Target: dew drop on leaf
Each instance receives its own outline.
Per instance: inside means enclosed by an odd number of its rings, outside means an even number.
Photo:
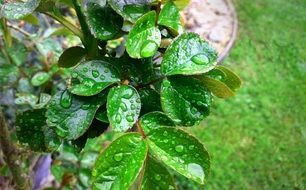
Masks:
[[[128,108],[127,108],[126,104],[122,102],[120,105],[120,107],[122,110],[123,111],[127,111]]]
[[[182,145],[177,145],[175,148],[176,151],[180,153],[183,152],[184,148],[184,146]]]
[[[187,148],[189,148],[189,150],[193,150],[195,146],[193,145],[191,145]]]
[[[129,122],[133,122],[134,121],[134,117],[130,115],[126,117],[126,120]]]
[[[118,162],[122,160],[123,158],[123,153],[118,153],[114,155],[114,156],[115,161],[119,161]]]
[[[142,47],[142,49],[140,53],[142,57],[151,57],[154,53],[158,47],[158,46],[155,42],[151,41],[148,41],[144,43]]]
[[[94,78],[98,78],[100,74],[98,70],[94,70],[92,71],[92,75]]]
[[[116,114],[115,119],[116,122],[119,123],[121,122],[122,118],[120,114]]]
[[[127,90],[126,91],[126,92],[122,97],[126,99],[127,99],[131,98],[134,94],[133,90],[129,89]]]
[[[156,180],[159,181],[161,180],[161,176],[158,174],[156,174],[155,177]]]
[[[194,163],[191,163],[187,165],[188,172],[193,176],[197,177],[198,178],[203,182],[204,180],[205,175],[204,172],[203,168],[198,164]]]
[[[209,58],[204,54],[198,54],[194,56],[190,59],[196,64],[201,65],[208,64],[209,62]]]
[[[71,106],[72,102],[72,94],[70,93],[66,90],[67,91],[64,91],[61,95],[60,101],[60,105],[64,108],[69,108]]]

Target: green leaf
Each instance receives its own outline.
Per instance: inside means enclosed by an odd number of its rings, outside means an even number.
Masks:
[[[179,173],[190,179],[204,185],[204,178],[208,175],[210,168],[210,158],[208,153],[204,146],[196,138],[180,129],[168,127],[159,127],[151,131],[147,137],[150,148],[154,157],[158,158],[165,164]]]
[[[100,5],[98,0],[93,1],[89,2],[87,9],[87,22],[90,28],[93,35],[97,38],[101,40],[108,40],[113,38],[119,32],[123,25],[123,18],[115,12],[112,8],[107,5]]]
[[[158,92],[153,89],[149,88],[143,88],[139,90],[139,94],[141,99],[142,108],[141,106],[141,114],[145,114],[149,112],[156,111],[162,111],[160,100],[160,94],[158,94]]]
[[[47,127],[45,114],[46,110],[44,109],[39,109],[35,110],[29,110],[17,115],[16,124],[16,129],[17,137],[20,143],[29,148],[33,151],[42,152],[48,152],[56,150],[59,147],[60,143],[59,139],[51,129]]]
[[[126,19],[132,22],[136,21],[137,19],[147,12],[150,11],[150,5],[152,1],[153,0],[108,0],[108,2],[113,9],[125,19]]]
[[[234,91],[241,87],[242,83],[242,82],[239,76],[237,76],[234,72],[227,68],[223,66],[217,66],[216,69],[222,71],[226,75],[224,79],[223,80],[224,83],[230,88]]]
[[[59,41],[55,40],[52,38],[47,38],[35,44],[38,50],[43,56],[45,61],[47,61],[53,63],[57,63],[59,58],[62,53],[62,47]]]
[[[97,159],[92,173],[93,177],[93,190],[109,190],[128,189],[137,177],[142,168],[147,154],[148,148],[146,143],[138,133],[129,133],[120,137],[113,142]]]
[[[20,19],[25,17],[33,12],[39,5],[40,4],[40,0],[29,0],[25,2],[14,2],[6,3],[0,7],[1,11],[0,13],[0,17],[2,16],[8,19]]]
[[[164,6],[161,11],[158,20],[158,24],[169,28],[171,32],[175,34],[176,35],[183,33],[184,30],[180,20],[180,14],[178,9],[172,0],[169,0]]]
[[[140,190],[159,190],[157,189],[164,190],[173,190],[177,189],[174,183],[173,177],[171,175],[165,166],[161,163],[155,159],[151,157],[148,158],[150,159],[147,159],[143,177],[142,180],[141,186]]]
[[[189,4],[190,0],[173,0],[173,1],[177,7],[181,10],[183,9]]]
[[[114,131],[123,132],[131,128],[136,122],[140,113],[141,105],[141,103],[139,95],[136,89],[131,86],[123,85],[121,86],[115,87],[111,89],[108,95],[107,100],[107,113],[110,124]]]
[[[36,26],[39,26],[40,25],[40,21],[38,17],[33,15],[34,14],[31,14],[27,16],[22,19],[22,20],[26,21],[26,22]]]
[[[106,109],[105,108],[103,109],[100,108],[97,112],[95,116],[96,119],[100,121],[105,123],[109,123],[109,122]]]
[[[10,64],[2,64],[4,65],[0,65],[0,83],[1,87],[6,85],[10,85],[16,82],[18,78],[19,74],[19,70],[18,67]]]
[[[69,88],[70,92],[77,95],[84,96],[91,96],[95,95],[99,93],[112,84],[120,81],[119,75],[117,71],[114,69],[112,65],[106,62],[98,60],[94,60],[92,61],[86,62],[79,65],[75,68],[73,72],[72,77],[79,80],[80,83],[74,84]]]
[[[129,55],[133,58],[141,58],[152,57],[156,52],[161,42],[161,34],[159,30],[155,25],[156,15],[156,11],[152,11],[142,16],[135,24],[133,28],[129,33],[127,38],[126,49]]]
[[[235,92],[230,89],[227,85],[222,82],[212,78],[206,76],[202,76],[200,77],[204,84],[209,90],[210,91],[216,96],[220,98],[227,98],[231,97],[235,95]]]
[[[177,125],[188,126],[192,126],[199,123],[201,121],[207,116],[209,115],[209,108],[212,101],[212,97],[210,92],[203,86],[202,82],[196,79],[188,77],[179,76],[175,77],[172,77],[167,80],[164,80],[162,84],[161,95],[161,99],[162,107],[164,111]]]
[[[18,97],[15,100],[15,104],[20,105],[30,105],[32,107],[36,105],[38,101],[38,97],[35,95],[27,93],[22,93],[15,95]]]
[[[153,129],[158,128],[156,127],[167,126],[175,126],[175,124],[168,116],[161,112],[151,112],[141,117],[140,122],[140,124],[145,133],[146,134],[147,134]]]
[[[75,96],[70,93],[66,90],[67,91],[60,91],[55,94],[52,99],[46,114],[47,118],[47,122],[48,126],[53,127],[59,136],[69,140],[76,139],[86,132],[91,123],[94,118],[96,112],[99,107],[106,102],[106,97],[102,94],[92,97],[83,97]]]
[[[217,54],[216,52],[208,43],[201,39],[199,35],[194,33],[184,33],[176,38],[168,48],[165,53],[162,62],[161,69],[162,73],[168,76],[173,75],[181,74],[186,75],[191,75],[205,73],[211,70],[216,66]]]
[[[47,72],[41,71],[37,73],[32,77],[31,82],[31,84],[34,86],[40,86],[44,84],[49,81],[51,77],[50,76]]]
[[[8,53],[15,65],[20,66],[25,62],[28,54],[27,49],[25,45],[21,43],[14,43],[13,46],[9,47],[7,51],[8,51]]]
[[[83,48],[78,46],[74,46],[67,49],[63,52],[59,58],[58,62],[58,66],[61,67],[67,68],[72,67],[76,65],[84,58],[86,54],[86,50]]]

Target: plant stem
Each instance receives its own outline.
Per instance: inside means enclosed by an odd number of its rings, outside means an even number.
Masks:
[[[4,115],[2,111],[2,108],[0,107],[0,146],[2,150],[4,157],[4,159],[10,170],[12,174],[14,182],[15,182],[17,186],[16,189],[21,190],[29,190],[30,188],[29,180],[26,174],[26,172],[23,172],[21,168],[21,164],[17,149],[15,145],[12,142],[6,121],[5,120]]]
[[[155,24],[157,27],[158,23],[159,16],[161,9],[161,4],[162,6],[161,0],[159,0],[157,6],[156,13],[156,17]]]
[[[12,37],[10,32],[7,26],[7,20],[4,18],[3,17],[0,21],[0,23],[3,29],[4,38],[5,46],[8,48],[12,46]]]
[[[139,121],[137,121],[136,124],[137,130],[145,140],[146,136],[143,130],[140,125]]]

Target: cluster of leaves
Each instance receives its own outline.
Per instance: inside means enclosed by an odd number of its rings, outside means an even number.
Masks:
[[[89,0],[84,7],[79,1],[28,0],[27,2],[5,3],[1,4],[1,11],[4,40],[6,19],[28,19],[35,17],[34,11],[48,15],[62,24],[66,29],[54,30],[52,34],[72,33],[79,38],[82,44],[68,48],[54,60],[50,61],[50,53],[44,46],[34,45],[46,57],[41,61],[47,63],[43,68],[28,79],[23,79],[21,86],[36,87],[40,94],[40,99],[28,92],[27,96],[16,98],[17,103],[31,105],[18,115],[16,122],[18,141],[35,152],[53,152],[78,147],[82,153],[75,153],[70,163],[78,164],[77,169],[69,172],[79,176],[80,185],[75,188],[86,188],[90,186],[94,189],[129,189],[135,183],[142,189],[176,189],[169,168],[202,185],[210,169],[210,157],[204,145],[182,128],[196,125],[209,115],[213,96],[224,98],[232,97],[241,84],[240,79],[230,70],[216,64],[217,53],[208,43],[195,33],[185,32],[180,17],[180,9],[188,2],[181,0],[174,1],[132,0]],[[11,73],[19,74],[27,52],[15,50],[25,48],[14,43],[2,52],[15,64],[1,63],[0,76],[3,83],[11,81]],[[111,131],[120,136],[102,151],[101,139],[106,131]],[[62,5],[74,10],[79,26],[71,19],[67,19],[61,12]],[[55,164],[51,169],[60,182],[66,174],[63,168]],[[94,165],[88,161],[83,164],[83,157],[92,150],[96,153],[89,158],[96,160]],[[15,82],[19,76],[14,77]],[[13,48],[12,54],[9,47]],[[25,85],[26,80],[30,85]]]

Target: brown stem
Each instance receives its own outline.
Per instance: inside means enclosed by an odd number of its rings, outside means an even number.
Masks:
[[[139,121],[137,121],[136,124],[137,130],[141,135],[143,138],[146,138],[146,136],[143,130],[140,125]]]
[[[7,124],[4,117],[1,107],[0,108],[0,143],[2,151],[4,156],[4,160],[8,166],[12,174],[14,182],[15,182],[17,186],[16,189],[19,190],[29,190],[30,186],[27,174],[21,170],[21,163],[16,146],[12,143],[10,136],[10,135]]]
[[[159,0],[157,5],[156,12],[156,17],[155,24],[157,27],[158,23],[159,15],[161,10],[161,6],[162,4],[160,0]]]

